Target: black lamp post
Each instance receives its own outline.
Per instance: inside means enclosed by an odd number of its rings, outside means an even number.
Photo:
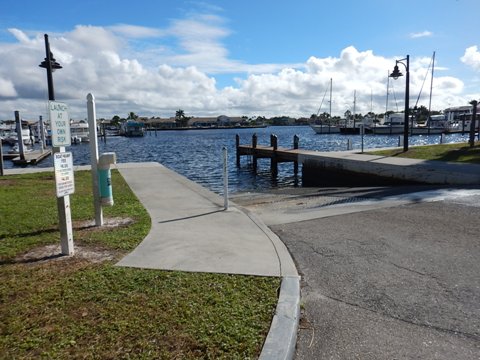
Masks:
[[[47,72],[48,91],[49,95],[49,100],[54,101],[55,99],[53,81],[52,73],[56,70],[63,67],[56,61],[51,52],[49,44],[48,35],[44,33],[46,55],[45,60],[38,67],[46,68]]]
[[[395,81],[399,77],[404,75],[398,70],[398,62],[405,66],[406,70],[406,84],[405,97],[404,132],[403,150],[404,152],[408,151],[408,143],[409,121],[409,54],[404,59],[396,60],[396,64],[393,71],[389,76],[395,79]]]
[[[469,103],[473,106],[472,115],[470,126],[469,142],[469,146],[474,148],[475,142],[475,137],[476,119],[478,103],[478,101],[477,100],[473,100]],[[479,132],[479,137],[480,135],[480,130]]]

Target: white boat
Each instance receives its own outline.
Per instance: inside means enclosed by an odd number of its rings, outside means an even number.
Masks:
[[[473,105],[467,106],[450,107],[444,110],[445,117],[448,124],[448,133],[467,133],[470,131],[471,123],[473,116]],[[480,131],[480,107],[478,107],[476,117],[475,131]]]
[[[18,155],[20,154],[20,150],[17,142],[8,152],[8,154],[13,155]],[[29,153],[34,151],[33,148],[28,147],[24,147],[24,153]]]
[[[12,130],[8,131],[5,131],[3,141],[13,146],[18,140],[18,135],[16,131]],[[32,139],[30,135],[30,130],[28,129],[23,129],[23,127],[21,131],[22,133],[22,138],[24,145],[28,145],[32,144]]]
[[[404,130],[404,113],[393,113],[387,116],[387,120],[382,124],[377,124],[369,127],[370,132],[374,134],[385,135],[399,134],[403,134]]]
[[[410,135],[428,135],[441,134],[447,132],[448,128],[448,122],[444,115],[431,115],[424,126],[415,124],[410,130]]]
[[[73,144],[77,144],[83,142],[89,142],[89,127],[88,123],[84,120],[79,120],[81,121],[72,121],[70,125],[71,139]]]
[[[438,135],[449,131],[448,123],[443,115],[432,115],[426,125],[419,125],[413,122],[413,125],[408,128],[409,135]],[[397,134],[404,134],[404,113],[399,113],[397,114],[391,114],[388,121],[383,124],[370,127],[369,129],[371,133],[384,135]]]

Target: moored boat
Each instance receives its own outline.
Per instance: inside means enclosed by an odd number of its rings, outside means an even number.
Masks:
[[[311,124],[310,127],[318,134],[336,134],[340,133],[340,126],[336,125],[322,124]]]
[[[144,136],[144,124],[140,122],[132,120],[128,120],[121,124],[120,132],[120,136],[121,135],[128,137],[139,137]]]
[[[382,124],[376,124],[369,127],[369,132],[374,134],[383,135],[402,134],[404,131],[404,113],[392,113],[387,116],[387,120]]]
[[[84,120],[79,120],[81,121],[72,121],[70,125],[70,130],[72,143],[77,144],[83,142],[89,142],[89,127],[88,123]]]

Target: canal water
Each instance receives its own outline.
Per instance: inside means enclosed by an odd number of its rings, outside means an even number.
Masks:
[[[144,137],[130,138],[116,136],[107,138],[106,143],[99,139],[99,152],[116,152],[118,163],[133,162],[158,162],[215,192],[223,193],[223,175],[222,148],[226,146],[228,155],[229,190],[231,193],[267,190],[273,187],[280,187],[301,185],[301,179],[294,179],[292,163],[279,163],[279,173],[276,179],[270,175],[270,159],[259,159],[257,175],[253,174],[248,157],[242,157],[240,169],[236,168],[235,145],[235,134],[240,135],[240,144],[251,144],[252,134],[257,133],[259,145],[269,145],[271,133],[278,136],[278,147],[292,147],[294,134],[300,137],[299,148],[304,149],[322,151],[336,151],[347,150],[349,138],[354,149],[361,149],[362,137],[358,135],[324,134],[317,134],[308,126],[273,126],[268,128],[191,130],[185,131],[167,131],[147,132]],[[399,135],[363,135],[364,150],[376,148],[399,146]],[[72,152],[74,165],[90,165],[90,147],[88,143],[70,146],[66,150]],[[409,145],[434,144],[440,143],[440,135],[418,135],[409,137]],[[468,134],[450,134],[444,136],[443,143],[468,142]],[[53,167],[51,156],[35,166],[40,167]],[[11,161],[4,160],[4,168],[14,168]],[[152,189],[163,186],[161,184],[152,184]],[[4,146],[4,152],[8,151],[10,147]]]

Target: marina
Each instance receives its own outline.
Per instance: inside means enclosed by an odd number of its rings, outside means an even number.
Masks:
[[[265,128],[247,129],[225,129],[147,132],[141,137],[107,136],[106,141],[99,141],[99,152],[116,152],[118,163],[135,162],[158,162],[184,176],[218,193],[223,192],[222,173],[222,147],[226,147],[228,152],[229,189],[232,193],[265,190],[278,187],[294,186],[302,181],[294,175],[291,163],[278,162],[278,176],[272,176],[269,165],[270,159],[258,158],[258,169],[256,173],[252,173],[253,163],[248,159],[244,159],[240,168],[236,167],[236,134],[240,139],[241,144],[250,144],[253,134],[257,135],[258,145],[265,146],[270,145],[270,134],[276,134],[278,143],[285,147],[293,147],[292,143],[294,135],[299,136],[299,148],[304,150],[323,151],[345,151],[351,142],[351,149],[361,151],[362,135],[344,135],[338,134],[318,135],[308,126],[270,126]],[[399,146],[399,135],[376,136],[368,134],[363,137],[365,150],[379,148]],[[74,165],[90,165],[90,150],[88,142],[66,148],[72,152]],[[440,144],[442,135],[416,135],[410,137],[410,145]],[[468,141],[468,133],[443,135],[443,142],[448,143]],[[40,167],[53,167],[53,161],[50,157],[33,166]],[[11,161],[4,161],[4,168],[16,167]],[[3,146],[4,154],[9,150],[10,146]]]

